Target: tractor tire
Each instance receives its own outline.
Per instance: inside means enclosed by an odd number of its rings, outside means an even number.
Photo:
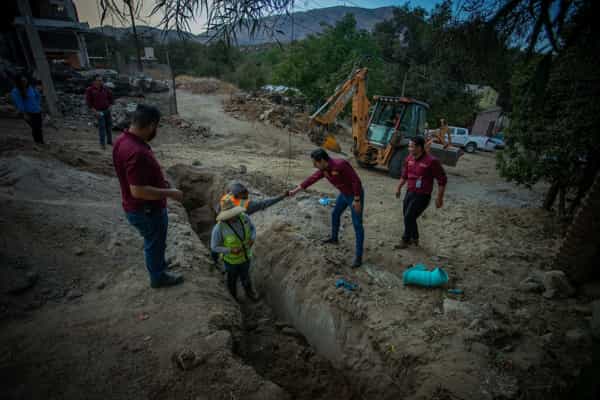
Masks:
[[[465,152],[470,153],[475,153],[475,152],[477,149],[477,144],[474,142],[470,142],[465,145]]]
[[[404,161],[408,154],[408,150],[405,146],[405,148],[398,148],[392,156],[389,165],[388,174],[393,178],[400,178],[402,171]]]
[[[366,163],[358,160],[357,158],[356,160],[357,164],[362,168],[368,169],[372,169],[375,168],[375,164]]]

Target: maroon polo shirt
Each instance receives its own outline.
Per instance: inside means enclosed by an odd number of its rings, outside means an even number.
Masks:
[[[362,191],[362,185],[359,177],[349,162],[343,159],[335,159],[331,158],[328,163],[329,165],[325,171],[318,170],[299,185],[304,189],[305,189],[324,177],[344,195],[349,196],[360,196]]]
[[[403,169],[402,178],[406,180],[408,184],[408,191],[420,194],[428,194],[430,195],[433,189],[433,183],[434,177],[437,181],[439,186],[445,186],[447,183],[447,176],[441,164],[438,159],[424,152],[423,155],[416,160],[412,155],[408,155],[405,160]],[[417,189],[417,181],[421,178],[421,187]]]
[[[154,208],[166,208],[166,199],[158,200],[141,200],[133,197],[130,190],[130,185],[139,186],[152,186],[160,188],[168,188],[169,186],[165,179],[160,166],[154,155],[150,146],[142,139],[131,133],[126,129],[116,140],[113,145],[113,163],[120,183],[122,199],[122,204],[125,212],[134,212],[143,210],[147,206]]]
[[[111,90],[102,85],[99,89],[93,85],[86,89],[85,96],[86,104],[91,108],[101,111],[108,109],[113,103],[113,96]]]

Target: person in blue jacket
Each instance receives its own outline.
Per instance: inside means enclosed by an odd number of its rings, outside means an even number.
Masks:
[[[42,129],[41,100],[41,96],[38,90],[32,86],[26,76],[20,75],[15,78],[15,88],[11,91],[11,96],[14,104],[25,120],[29,124],[32,129],[33,140],[37,143],[44,144]]]

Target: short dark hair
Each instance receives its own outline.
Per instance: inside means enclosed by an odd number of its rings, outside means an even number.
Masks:
[[[425,139],[421,136],[417,136],[410,139],[414,144],[415,146],[420,147],[424,150],[425,144]]]
[[[156,107],[149,105],[143,104],[139,104],[133,114],[132,119],[132,125],[133,125],[139,128],[145,128],[153,124],[158,124],[160,120],[161,116],[160,111]]]
[[[323,160],[327,161],[330,159],[329,155],[324,149],[320,148],[311,152],[311,158],[316,161],[319,161]]]

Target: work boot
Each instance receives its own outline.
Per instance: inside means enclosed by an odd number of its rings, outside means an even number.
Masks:
[[[403,241],[399,244],[394,247],[397,249],[406,249],[410,246],[412,242],[410,241],[401,240]]]
[[[322,241],[322,244],[327,244],[338,245],[339,243],[338,239],[330,238],[329,238]]]
[[[184,279],[182,275],[181,275],[166,271],[164,271],[157,280],[151,280],[151,288],[157,288],[173,286],[183,283]]]
[[[256,294],[252,287],[247,287],[249,288],[245,288],[245,293],[247,298],[251,300],[251,301],[255,303],[259,301],[260,300],[260,296]]]
[[[354,257],[352,264],[351,263],[351,268],[357,268],[361,266],[362,264],[362,257]]]

